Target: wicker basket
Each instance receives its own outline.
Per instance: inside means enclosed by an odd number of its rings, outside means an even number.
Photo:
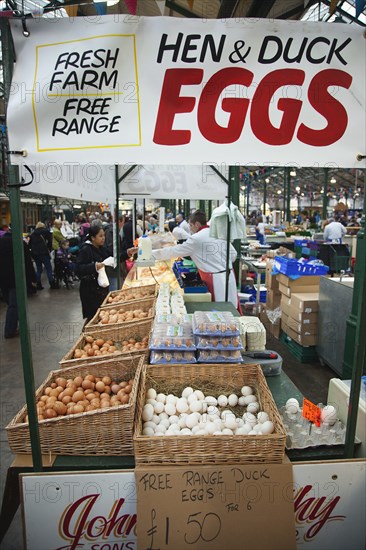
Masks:
[[[149,297],[157,297],[158,288],[156,284],[147,285],[138,287],[115,291],[110,292],[102,303],[100,307],[111,306],[116,305],[116,304],[128,302]],[[117,301],[113,303],[109,303],[108,299],[118,297]]]
[[[120,357],[124,358],[141,355],[145,355],[149,352],[148,348],[141,350],[125,352],[121,349],[116,353],[109,355],[93,356],[86,358],[72,358],[76,349],[82,349],[86,342],[86,336],[92,336],[94,339],[99,338],[106,340],[111,339],[116,343],[117,347],[121,347],[120,343],[131,338],[140,340],[145,336],[149,336],[151,332],[152,320],[145,321],[139,321],[132,323],[124,323],[112,326],[116,328],[102,328],[97,330],[91,331],[86,334],[82,334],[71,349],[62,359],[59,363],[61,368],[65,368],[87,363],[103,361],[113,358]]]
[[[49,386],[57,377],[73,377],[91,374],[95,376],[109,376],[117,378],[134,378],[134,382],[129,403],[125,405],[44,420],[38,421],[42,454],[51,453],[55,455],[133,455],[133,431],[139,380],[144,360],[144,356],[136,356],[128,359],[115,359],[107,361],[77,366],[62,370],[52,371],[36,392],[36,401],[40,398],[45,387]],[[6,427],[10,449],[15,453],[31,453],[31,448],[29,430],[29,425],[23,421],[27,413],[27,409],[25,405]]]
[[[167,464],[199,464],[203,465],[218,464],[267,463],[281,463],[284,458],[286,434],[283,424],[260,366],[256,365],[213,364],[207,365],[148,365],[142,374],[136,414],[136,428],[134,437],[135,459],[136,464],[152,464],[156,465]],[[239,395],[242,385],[248,385],[254,388],[262,409],[268,413],[270,420],[275,424],[275,433],[268,435],[227,435],[215,436],[211,435],[199,436],[142,436],[142,414],[147,389],[152,386],[158,392],[171,393],[178,395],[188,383],[197,390],[210,384],[210,395],[235,393]]]
[[[105,311],[109,309],[113,309],[124,312],[133,309],[141,309],[147,312],[151,309],[152,311],[151,315],[144,319],[143,320],[153,319],[155,311],[155,305],[156,299],[152,297],[125,303],[110,306],[106,306],[102,309]],[[84,333],[89,333],[98,329],[111,328],[115,328],[128,323],[135,323],[140,320],[137,319],[131,321],[127,321],[124,323],[116,323],[112,324],[104,325],[99,324],[99,314],[101,310],[99,308],[94,316],[84,328]]]

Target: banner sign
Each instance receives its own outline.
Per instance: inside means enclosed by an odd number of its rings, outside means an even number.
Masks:
[[[108,165],[129,163],[138,164],[180,164],[277,165],[365,167],[365,160],[356,160],[358,154],[365,155],[365,78],[365,48],[364,29],[356,25],[339,25],[315,22],[241,19],[207,20],[161,17],[141,18],[116,14],[89,18],[41,19],[27,20],[30,37],[23,37],[21,20],[10,21],[17,53],[8,111],[10,150],[26,152],[28,164],[55,162],[77,162],[84,164],[95,161]],[[24,158],[15,153],[11,160],[15,163],[24,162]]]
[[[120,194],[132,198],[138,198],[167,199],[177,198],[185,200],[219,200],[223,201],[227,195],[228,190],[227,185],[223,179],[218,175],[210,165],[201,164],[201,166],[167,165],[150,165],[138,166],[133,170],[129,174],[120,184],[119,189]],[[222,170],[222,175],[226,178],[228,177],[227,170]],[[120,178],[124,170],[120,166],[119,171]]]
[[[237,536],[254,514],[256,521],[268,531],[271,521],[278,535],[279,524],[274,519],[292,504],[294,511],[297,550],[325,550],[364,549],[366,533],[365,471],[366,463],[362,461],[331,461],[312,463],[292,464],[293,481],[286,483],[271,479],[271,464],[208,467],[202,466],[163,468],[151,466],[143,471],[138,467],[135,474],[131,471],[87,472],[83,473],[21,474],[22,503],[26,546],[27,550],[136,550],[136,488],[137,484],[139,521],[139,550],[179,548],[171,543],[174,536],[184,537],[192,549],[204,547],[202,541],[208,549],[213,547],[212,542],[221,532],[221,538],[234,516],[235,526],[226,536],[226,547],[243,547],[243,540],[253,548],[260,537],[255,535],[253,540],[248,539],[252,527],[248,524],[244,539]],[[266,505],[276,510],[273,516],[265,516],[262,511]],[[235,545],[228,545],[233,536]],[[181,475],[174,484],[178,471]],[[276,500],[280,504],[274,508]]]

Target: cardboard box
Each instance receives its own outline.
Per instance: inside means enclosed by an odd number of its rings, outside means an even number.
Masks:
[[[280,307],[281,295],[280,293],[267,288],[266,301],[266,306],[268,310],[272,310],[277,308]]]
[[[318,330],[318,325],[317,323],[309,324],[305,324],[305,325],[295,320],[290,317],[287,317],[287,326],[293,330],[297,333],[303,336],[312,335],[317,334]]]
[[[299,286],[295,288],[289,287],[291,286],[286,286],[281,283],[279,283],[279,292],[284,295],[290,298],[292,293],[318,293],[319,291],[319,287],[315,286]]]
[[[288,316],[290,315],[291,301],[292,300],[284,295],[281,295],[280,307],[283,313],[284,313]]]
[[[318,312],[316,312],[308,313],[299,311],[298,309],[291,305],[286,308],[286,311],[287,315],[296,321],[305,325],[314,324],[318,323]]]
[[[265,284],[267,288],[267,289],[271,289],[274,291],[278,291],[279,289],[279,284],[277,280],[277,276],[276,275],[272,275],[273,261],[271,260],[267,260],[266,266],[265,279]]]
[[[286,325],[286,329],[283,328],[284,332],[292,339],[301,345],[305,347],[309,346],[313,346],[317,345],[317,334],[301,335],[294,331],[291,327],[287,326]]]
[[[301,312],[310,313],[317,312],[319,308],[319,293],[294,293],[291,295],[290,304],[291,306]]]
[[[138,548],[170,548],[182,550],[208,548],[212,550],[221,550],[226,547],[232,550],[242,550],[244,543],[253,550],[270,550],[274,548],[280,548],[284,550],[296,550],[294,511],[294,503],[292,495],[293,479],[292,464],[287,462],[282,464],[258,464],[206,466],[195,465],[181,466],[136,466],[135,472],[137,496],[137,514],[139,525],[137,530]]]
[[[303,276],[298,278],[294,280],[283,274],[278,274],[277,279],[279,283],[292,289],[300,287],[314,287],[314,286],[319,288],[320,284],[320,276]],[[311,292],[316,292],[316,290],[312,290]],[[301,292],[300,290],[296,292]],[[292,291],[295,292],[295,290]]]

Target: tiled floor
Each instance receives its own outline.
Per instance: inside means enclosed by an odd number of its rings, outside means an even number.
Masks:
[[[81,331],[83,324],[77,282],[74,288],[53,290],[46,288],[28,300],[28,317],[31,339],[35,384],[36,388],[46,378],[50,371],[58,368],[58,362],[72,346]],[[1,410],[1,445],[0,449],[1,465],[1,495],[3,494],[7,470],[14,458],[8,446],[5,427],[24,404],[25,399],[20,342],[19,338],[7,340],[3,339],[3,329],[6,307],[4,302],[0,301],[0,368],[1,384],[0,388]],[[285,345],[272,338],[266,348],[276,350],[283,358],[283,369],[304,395],[316,403],[326,401],[329,378],[337,377],[331,370],[318,364],[300,364],[288,351]],[[19,510],[0,547],[4,550],[19,550],[22,546],[21,516]]]

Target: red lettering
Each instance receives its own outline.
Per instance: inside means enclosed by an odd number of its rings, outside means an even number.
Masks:
[[[87,526],[86,532],[86,536],[91,539],[93,538],[97,538],[103,534],[106,527],[107,523],[105,518],[101,516],[96,516],[96,517],[90,520]],[[96,527],[96,532],[97,533],[93,534],[93,528]]]
[[[77,500],[68,507],[60,520],[60,531],[63,537],[67,539],[73,540],[70,550],[75,550],[78,546],[79,540],[84,534],[84,528],[89,514],[99,496],[97,493],[93,495],[87,495]],[[77,528],[75,533],[71,533],[71,523],[79,507],[84,505],[76,520],[75,524]]]
[[[314,76],[309,86],[308,97],[310,103],[318,113],[322,115],[326,119],[328,124],[324,129],[318,130],[311,129],[304,124],[300,125],[297,135],[299,141],[312,146],[327,146],[332,144],[339,140],[343,135],[347,127],[348,121],[347,113],[343,105],[328,93],[328,86],[340,86],[348,89],[352,82],[352,76],[343,71],[335,69],[326,69]]]
[[[222,109],[230,114],[227,127],[223,127],[217,124],[215,117],[216,108],[221,92],[228,86],[235,84],[240,84],[244,86],[249,86],[253,78],[253,73],[246,69],[236,68],[227,68],[219,71],[211,77],[203,89],[199,103],[197,115],[199,128],[203,136],[209,141],[222,144],[227,143],[232,143],[238,140],[242,131],[247,112],[249,105],[249,100],[242,98],[224,98],[222,101]]]
[[[275,91],[286,85],[302,85],[305,78],[305,72],[299,69],[280,69],[272,72],[264,77],[260,83],[253,97],[251,109],[251,125],[254,135],[261,141],[269,145],[284,145],[290,143],[293,137],[302,104],[300,100],[288,98],[282,98],[278,100],[278,109],[284,113],[281,120],[280,126],[277,129],[272,123],[269,116],[269,106]],[[265,94],[269,87],[273,93]]]
[[[181,145],[189,143],[191,138],[191,130],[173,130],[173,126],[175,115],[179,113],[191,112],[195,105],[196,99],[193,97],[185,97],[179,95],[182,86],[187,85],[200,84],[202,80],[204,71],[201,69],[195,69],[168,69],[165,74],[158,111],[153,141],[158,144],[163,145]]]

